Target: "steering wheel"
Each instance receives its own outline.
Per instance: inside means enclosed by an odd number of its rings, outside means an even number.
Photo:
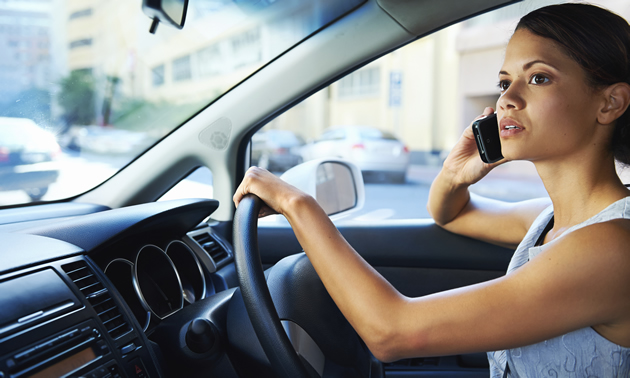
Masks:
[[[274,370],[279,377],[298,378],[309,377],[305,367],[301,362],[282,326],[266,283],[259,252],[257,238],[257,221],[262,202],[257,196],[247,195],[240,202],[234,217],[234,250],[236,267],[240,288],[247,311],[257,336]]]
[[[276,264],[266,277],[262,267],[258,245],[257,224],[259,211],[263,203],[256,195],[248,194],[241,201],[234,216],[233,237],[236,269],[243,301],[248,315],[258,339],[270,363],[275,376],[290,378],[318,377],[323,374],[332,376],[357,377],[384,377],[382,364],[375,359],[333,302],[304,253],[287,257]],[[298,355],[280,320],[294,324],[310,336],[325,358],[325,370],[315,370],[312,365],[303,363],[303,356]]]

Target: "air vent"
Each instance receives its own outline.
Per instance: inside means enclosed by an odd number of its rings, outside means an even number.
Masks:
[[[192,237],[210,256],[217,265],[219,265],[219,262],[225,259],[229,256],[221,244],[211,235],[207,233],[203,233]]]
[[[210,271],[213,272],[226,264],[230,261],[232,254],[229,248],[229,244],[223,240],[208,227],[206,227],[188,233],[183,239],[189,247],[195,251],[197,255]]]
[[[78,261],[70,264],[63,265],[62,268],[77,286],[91,305],[100,318],[108,333],[114,340],[119,338],[130,331],[131,329],[116,305],[109,292],[96,277],[85,261]]]
[[[62,268],[76,285],[83,294],[86,297],[104,289],[103,285],[99,282],[84,261],[79,261],[62,266]]]

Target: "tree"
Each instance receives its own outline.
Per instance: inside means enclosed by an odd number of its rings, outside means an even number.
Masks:
[[[91,73],[87,70],[75,70],[70,73],[70,75],[62,79],[60,83],[61,89],[58,98],[58,103],[63,109],[63,118],[67,125],[87,125],[95,123],[95,88],[94,79]]]

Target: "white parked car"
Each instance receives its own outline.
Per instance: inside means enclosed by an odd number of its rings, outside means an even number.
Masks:
[[[406,146],[391,133],[371,127],[359,126],[344,126],[329,129],[322,134],[320,138],[305,146],[302,153],[305,160],[335,156],[349,160],[358,166],[366,179],[376,178],[380,180],[387,178],[399,182],[404,182],[409,164],[409,152]]]
[[[53,161],[58,159],[61,154],[61,150],[54,135],[37,125],[33,120],[25,118],[0,117],[0,191],[24,190],[33,201],[39,201],[47,192],[50,185],[56,182],[59,175],[58,167]]]

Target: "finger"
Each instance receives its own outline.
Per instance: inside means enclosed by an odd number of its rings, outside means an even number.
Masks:
[[[245,184],[245,178],[239,185],[236,190],[233,196],[233,201],[235,205],[237,208],[244,195],[244,191],[245,192],[243,188]]]
[[[491,107],[486,107],[482,113],[482,114],[474,118],[473,122],[481,118],[485,117],[494,113],[495,112],[493,108]],[[472,125],[472,121],[470,125],[471,127]]]
[[[265,217],[271,215],[278,214],[278,212],[277,212],[268,206],[267,205],[263,205],[260,210],[259,213],[258,217],[260,218]]]
[[[489,167],[494,168],[498,166],[506,163],[510,161],[510,160],[504,158],[494,163],[490,164],[488,164]]]
[[[246,194],[251,193],[249,188],[251,184],[252,179],[255,175],[255,167],[250,167],[246,172],[243,179],[237,188],[233,197],[233,201],[236,208],[242,199]]]
[[[464,131],[463,135],[464,135],[470,138],[473,138],[472,130],[472,126],[475,121],[481,118],[485,117],[494,113],[494,109],[491,107],[486,107],[481,115],[478,116],[474,118],[472,122],[464,129]]]

